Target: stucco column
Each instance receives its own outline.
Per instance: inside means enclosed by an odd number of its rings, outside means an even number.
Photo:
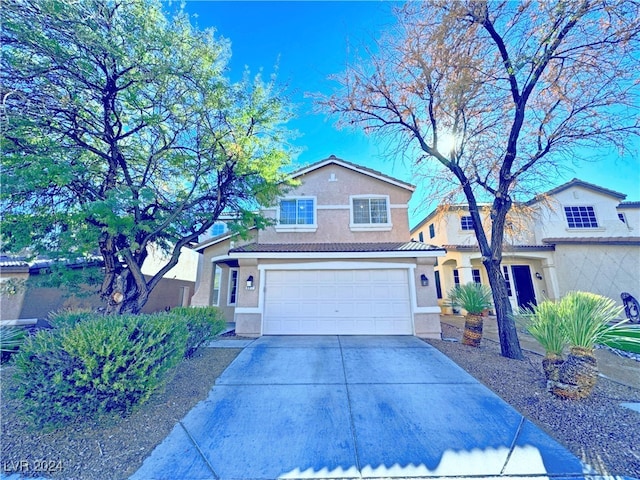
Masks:
[[[548,260],[542,260],[542,266],[544,278],[543,278],[545,283],[547,287],[546,294],[547,297],[552,300],[556,300],[560,298],[560,293],[558,281],[557,276],[556,268],[552,261]]]
[[[460,263],[457,268],[459,275],[460,284],[463,285],[473,281],[472,268],[469,257],[465,255],[462,255]]]

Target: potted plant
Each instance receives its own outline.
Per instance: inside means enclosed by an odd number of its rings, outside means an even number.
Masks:
[[[490,288],[484,285],[477,283],[471,282],[464,285],[459,285],[453,288],[449,293],[449,304],[459,306],[466,311],[465,320],[465,326],[462,343],[466,345],[477,347],[479,346],[482,338],[483,324],[483,319],[482,312],[492,307],[492,293]]]
[[[544,301],[527,309],[520,309],[518,317],[525,329],[545,350],[545,355],[542,361],[542,365],[547,381],[547,387],[550,390],[554,383],[559,380],[559,375],[560,367],[564,361],[563,356],[563,351],[567,342],[565,333],[562,323],[562,319],[559,302],[549,300]]]
[[[623,307],[617,306],[612,299],[592,293],[578,291],[567,294],[559,303],[562,327],[569,345],[569,353],[566,360],[560,367],[558,381],[553,384],[551,391],[556,395],[563,398],[579,399],[588,397],[596,384],[598,373],[597,361],[594,352],[595,345],[610,342],[616,338],[620,341],[625,338],[623,325],[627,320],[611,324],[621,317]]]

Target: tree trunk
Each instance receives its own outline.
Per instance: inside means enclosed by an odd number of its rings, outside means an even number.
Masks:
[[[462,344],[475,347],[479,347],[482,338],[483,326],[483,319],[482,315],[478,315],[466,313],[468,314],[465,317],[465,327],[463,335]]]
[[[149,289],[136,261],[127,249],[117,251],[117,238],[107,233],[103,233],[99,241],[100,250],[104,261],[105,275],[100,292],[100,296],[106,304],[105,310],[107,314],[139,313],[148,300]],[[119,254],[124,256],[128,259],[128,264],[123,264],[118,257]]]
[[[492,291],[497,320],[501,349],[501,353],[504,357],[521,360],[524,359],[518,338],[513,313],[509,299],[505,281],[500,268],[500,263],[487,260],[484,263],[488,275],[489,281]]]

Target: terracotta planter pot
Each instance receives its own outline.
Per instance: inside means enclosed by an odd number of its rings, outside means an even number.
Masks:
[[[483,329],[483,319],[482,315],[468,314],[465,317],[465,327],[463,335],[462,343],[469,346],[478,347],[481,341]]]
[[[597,361],[592,349],[586,349],[578,347],[572,347],[566,361],[560,366],[558,382],[554,382],[551,390],[555,395],[562,398],[577,399],[587,398],[591,393],[597,381],[598,374]]]

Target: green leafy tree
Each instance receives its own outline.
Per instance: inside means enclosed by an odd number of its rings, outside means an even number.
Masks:
[[[512,358],[523,358],[500,265],[508,214],[518,197],[527,198],[532,190],[555,178],[565,160],[576,159],[579,147],[613,147],[628,151],[630,137],[640,133],[637,73],[639,69],[640,3],[626,0],[534,1],[506,2],[474,0],[409,2],[398,13],[398,25],[363,59],[358,59],[336,78],[342,84],[334,95],[319,100],[327,110],[340,114],[341,124],[381,135],[412,161],[417,175],[424,175],[432,185],[434,194],[444,203],[467,202],[481,256],[492,289],[498,324],[502,355]],[[490,202],[490,221],[483,225],[479,202]]]
[[[281,168],[289,162],[284,124],[290,117],[288,106],[274,79],[246,76],[235,84],[223,76],[229,56],[229,43],[193,26],[182,11],[169,19],[158,0],[7,0],[0,10],[2,25],[2,195],[1,199],[3,251],[23,251],[74,260],[98,253],[103,258],[105,271],[100,293],[110,313],[139,312],[163,275],[176,265],[181,250],[210,228],[222,212],[238,212],[237,229],[264,225],[265,219],[253,213],[258,204],[267,203],[278,194],[282,179]],[[151,246],[167,250],[169,261],[150,279],[140,273]]]

